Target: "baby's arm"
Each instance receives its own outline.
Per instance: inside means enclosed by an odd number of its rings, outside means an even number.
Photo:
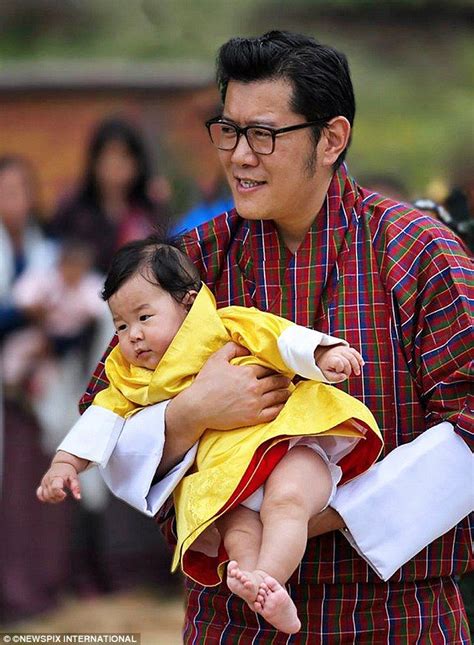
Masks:
[[[334,346],[318,346],[314,352],[314,358],[317,365],[327,380],[332,383],[338,383],[343,381],[353,373],[359,377],[364,363],[362,356],[354,349],[346,345],[332,345]]]
[[[38,499],[43,502],[52,503],[58,503],[62,501],[66,498],[67,494],[64,488],[68,487],[75,499],[80,499],[81,495],[79,481],[77,475],[85,469],[90,461],[75,456],[67,452],[59,450],[55,455],[48,470],[43,477],[41,483],[36,492]]]

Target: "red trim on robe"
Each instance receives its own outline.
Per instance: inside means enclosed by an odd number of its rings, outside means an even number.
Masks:
[[[285,440],[274,445],[264,454],[270,442],[266,442],[258,447],[240,482],[230,498],[222,508],[220,513],[228,511],[235,507],[251,495],[262,485],[279,462],[288,451],[289,441]],[[212,586],[220,583],[218,572],[218,567],[229,559],[221,539],[218,551],[218,555],[214,557],[208,556],[201,552],[188,550],[184,553],[182,565],[184,573],[204,586]],[[245,489],[245,495],[239,497],[243,489]]]

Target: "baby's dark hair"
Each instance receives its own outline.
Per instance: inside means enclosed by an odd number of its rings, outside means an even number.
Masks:
[[[181,250],[175,239],[165,239],[156,235],[151,235],[144,239],[131,242],[125,245],[114,255],[101,293],[103,300],[108,301],[128,279],[138,274],[151,283],[160,287],[171,295],[177,302],[181,302],[189,290],[200,291],[201,281],[198,270]]]

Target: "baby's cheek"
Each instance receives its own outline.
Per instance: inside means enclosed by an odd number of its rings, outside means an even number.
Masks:
[[[131,350],[129,346],[125,343],[120,343],[119,341],[119,346],[122,353],[125,358],[128,362],[133,363],[136,359],[135,352]]]

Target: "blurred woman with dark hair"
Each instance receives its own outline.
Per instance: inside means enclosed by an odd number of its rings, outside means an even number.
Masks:
[[[31,482],[44,468],[49,456],[41,449],[42,430],[32,409],[31,374],[34,366],[17,382],[6,385],[4,352],[5,342],[33,322],[17,304],[13,296],[14,288],[20,278],[29,272],[48,272],[54,265],[57,256],[55,246],[45,238],[35,218],[36,203],[34,170],[25,158],[15,155],[0,156],[0,418],[0,520],[0,623],[11,622],[54,607],[58,594],[64,590],[69,571],[69,525],[70,509],[39,508],[30,494]]]
[[[75,194],[61,203],[50,225],[49,232],[59,239],[72,238],[87,241],[94,246],[96,268],[105,272],[113,253],[127,242],[147,236],[157,225],[160,215],[148,192],[151,176],[145,145],[138,131],[124,119],[110,118],[100,123],[93,134],[87,150],[84,174]]]

